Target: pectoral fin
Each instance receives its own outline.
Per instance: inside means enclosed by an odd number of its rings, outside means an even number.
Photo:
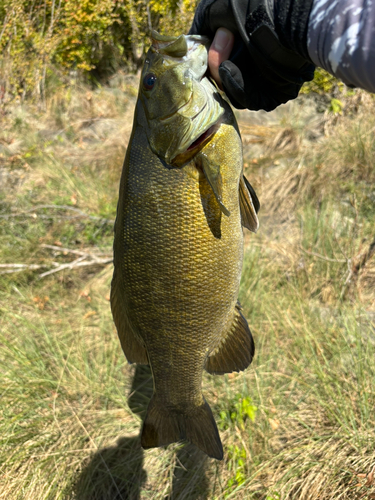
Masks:
[[[250,184],[244,176],[242,176],[240,181],[239,188],[239,192],[240,208],[242,225],[251,231],[256,232],[259,227],[259,221],[257,215],[257,213],[260,207],[259,201],[254,190]]]
[[[129,323],[122,298],[122,293],[117,273],[115,271],[111,286],[111,295],[110,299],[113,318],[115,323],[123,351],[129,363],[148,364],[148,358],[146,349],[141,342],[136,336]]]
[[[235,314],[231,327],[224,337],[218,347],[211,353],[206,362],[205,370],[210,373],[217,374],[229,373],[234,371],[238,372],[244,370],[251,364],[255,352],[254,342],[248,325],[246,320],[242,314],[240,304],[236,303]]]
[[[220,171],[220,166],[212,163],[203,155],[200,157],[204,174],[206,178],[212,189],[216,199],[220,207],[221,212],[226,216],[230,216],[230,212],[224,205],[222,199],[222,179]]]

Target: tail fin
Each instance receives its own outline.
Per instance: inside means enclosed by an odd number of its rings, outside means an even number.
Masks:
[[[142,447],[146,449],[165,445],[185,439],[194,444],[209,456],[222,461],[223,455],[223,450],[216,423],[209,405],[205,402],[200,406],[192,409],[187,407],[187,413],[182,413],[170,411],[157,402],[155,395],[151,399],[143,426],[141,440]]]

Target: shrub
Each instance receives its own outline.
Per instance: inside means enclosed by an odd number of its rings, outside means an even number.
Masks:
[[[71,0],[41,0],[37,1],[15,0],[4,0],[0,8],[0,77],[1,93],[9,97],[30,95],[39,96],[44,100],[46,83],[49,74],[55,73],[57,68],[62,75],[74,70],[100,78],[124,64],[136,69],[141,63],[143,54],[149,43],[148,38],[151,28],[174,34],[186,32],[191,21],[197,0],[153,0],[149,2],[145,0],[82,0],[78,2]]]

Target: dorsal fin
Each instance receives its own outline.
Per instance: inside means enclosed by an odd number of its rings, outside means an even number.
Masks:
[[[186,55],[188,49],[185,35],[181,35],[178,37],[161,35],[153,29],[151,37],[153,48],[158,52],[165,55],[178,58],[182,57]]]

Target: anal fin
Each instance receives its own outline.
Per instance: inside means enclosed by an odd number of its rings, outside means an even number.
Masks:
[[[134,333],[128,320],[122,296],[123,296],[117,276],[116,269],[115,271],[111,286],[111,294],[110,299],[113,318],[115,323],[123,351],[127,359],[131,363],[135,363],[148,365],[149,363],[146,349]]]
[[[254,354],[255,348],[253,339],[247,322],[242,314],[240,305],[237,302],[235,310],[235,315],[231,326],[229,330],[222,340],[218,347],[211,353],[206,362],[205,370],[212,374],[218,374],[229,373],[234,371],[238,372],[244,370],[251,364]]]
[[[259,227],[259,223],[257,213],[260,207],[259,201],[254,190],[251,185],[245,177],[246,176],[242,176],[240,180],[239,188],[239,192],[240,208],[242,225],[251,231],[256,232]]]

